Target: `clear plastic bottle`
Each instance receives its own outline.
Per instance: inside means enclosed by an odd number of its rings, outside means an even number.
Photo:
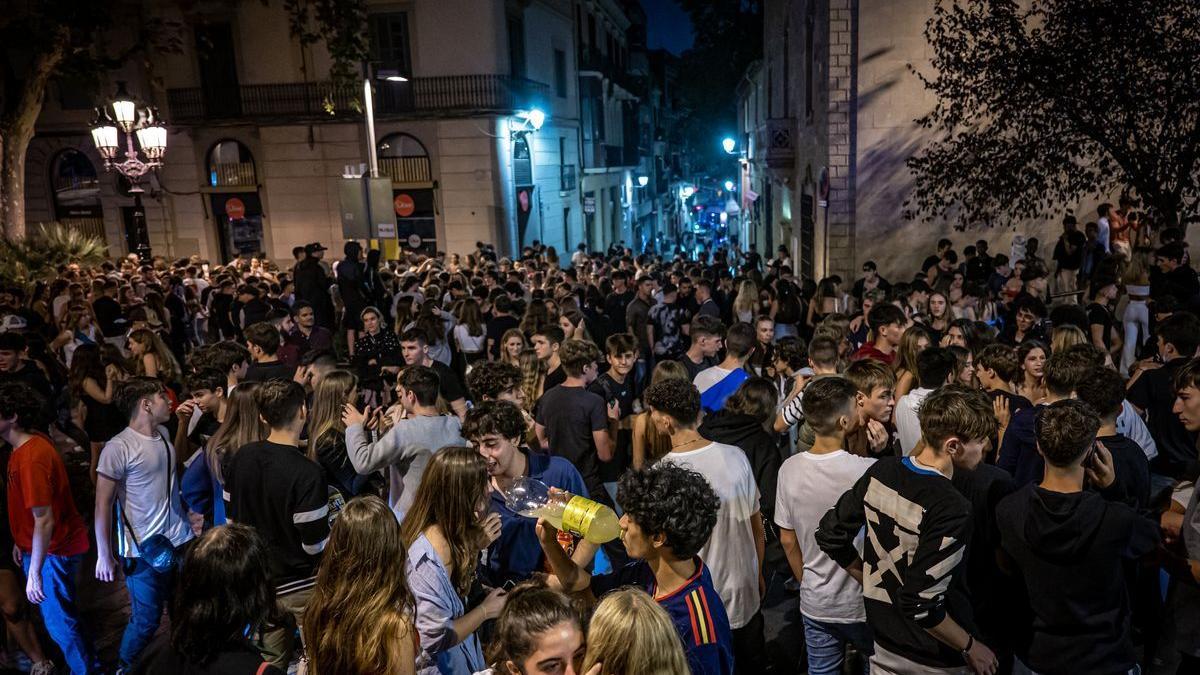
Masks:
[[[557,528],[577,535],[594,544],[603,544],[620,536],[619,518],[611,508],[587,498],[558,490],[552,493],[542,481],[527,477],[522,477],[515,480],[504,493],[506,505],[512,510],[526,517],[543,518]]]

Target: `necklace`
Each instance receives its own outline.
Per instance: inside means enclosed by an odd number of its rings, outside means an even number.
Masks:
[[[671,449],[672,451],[676,448],[703,440],[703,437],[698,435],[694,438],[684,441],[677,443],[672,444]]]

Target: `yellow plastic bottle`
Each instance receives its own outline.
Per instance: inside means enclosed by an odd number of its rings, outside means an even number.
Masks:
[[[603,544],[620,536],[619,520],[612,508],[590,499],[559,490],[553,492],[541,481],[523,476],[516,480],[505,492],[506,505],[512,510],[526,517],[543,518],[558,529],[577,535],[594,544]]]

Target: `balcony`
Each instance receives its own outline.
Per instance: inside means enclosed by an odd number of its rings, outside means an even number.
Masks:
[[[224,88],[204,87],[171,89],[166,92],[171,122],[183,125],[225,120],[256,119],[314,120],[327,119],[334,115],[360,115],[360,87],[356,85],[341,85],[330,82],[299,82],[240,86]],[[419,77],[403,83],[381,82],[376,85],[375,110],[377,117],[448,117],[481,114],[508,114],[529,106],[533,100],[549,94],[548,85],[523,78],[488,74],[438,77]]]
[[[769,169],[790,169],[794,167],[796,156],[796,126],[794,118],[772,118],[765,121],[757,130],[756,146],[760,149],[761,155]]]
[[[215,187],[249,187],[257,185],[255,166],[252,162],[236,162],[234,163],[215,163],[210,165],[210,186]]]
[[[392,181],[397,184],[426,183],[432,182],[432,177],[429,156],[409,156],[407,157],[379,157],[379,169],[381,174],[391,177]]]
[[[581,77],[597,76],[619,86],[634,97],[640,96],[643,89],[640,78],[628,72],[627,67],[622,67],[607,56],[594,49],[583,49],[579,55],[578,71]]]
[[[572,164],[570,165],[560,165],[560,191],[566,192],[567,191],[575,190],[577,186],[577,175],[576,166]]]

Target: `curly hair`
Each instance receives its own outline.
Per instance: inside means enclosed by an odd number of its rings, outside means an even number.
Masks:
[[[495,434],[507,439],[522,439],[526,432],[526,424],[520,409],[515,405],[506,401],[487,400],[469,410],[463,423],[461,432],[464,438],[476,442],[484,436]]]
[[[699,390],[690,381],[670,379],[654,383],[644,393],[646,406],[666,414],[683,425],[692,425],[696,423],[701,407]]]
[[[29,387],[14,382],[0,383],[0,418],[11,419],[15,417],[17,426],[26,431],[44,430],[49,422],[45,413],[46,399],[38,392]]]
[[[521,370],[514,365],[501,361],[481,361],[472,367],[466,378],[468,387],[477,400],[497,399],[503,393],[521,386],[523,378]]]
[[[663,534],[674,556],[679,559],[690,559],[707,542],[716,523],[719,506],[719,499],[710,484],[700,473],[668,463],[661,462],[641,471],[629,471],[619,481],[617,499],[631,519],[649,536]]]
[[[1036,421],[1037,442],[1039,450],[1047,463],[1057,467],[1066,467],[1071,465],[1091,447],[1100,425],[1096,411],[1088,405],[1079,400],[1068,399],[1049,404]]]

